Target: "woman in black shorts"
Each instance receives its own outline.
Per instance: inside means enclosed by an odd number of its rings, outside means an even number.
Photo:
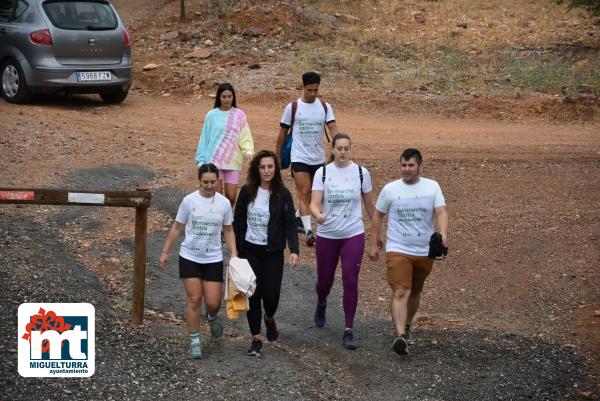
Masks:
[[[232,211],[230,202],[226,197],[216,192],[218,169],[213,163],[201,165],[198,171],[199,190],[188,195],[183,199],[172,227],[168,235],[160,257],[160,268],[165,269],[169,259],[168,253],[175,240],[184,230],[185,238],[181,245],[179,256],[179,270],[186,294],[186,316],[191,342],[189,353],[190,358],[197,359],[202,357],[202,343],[199,330],[201,305],[203,299],[207,312],[207,317],[213,338],[219,338],[223,332],[222,323],[216,318],[221,305],[223,274],[223,255],[221,241],[221,232],[224,233],[225,240],[231,252],[232,257],[237,255],[234,233],[232,227]]]

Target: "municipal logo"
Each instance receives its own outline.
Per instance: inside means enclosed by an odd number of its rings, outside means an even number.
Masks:
[[[18,307],[18,373],[24,377],[89,377],[93,375],[95,370],[95,311],[94,306],[88,303],[24,303]]]

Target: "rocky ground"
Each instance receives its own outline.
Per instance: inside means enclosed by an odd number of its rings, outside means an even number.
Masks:
[[[258,103],[281,101],[295,95],[301,72],[314,68],[324,75],[323,87],[339,107],[371,111],[382,110],[457,117],[483,116],[515,121],[531,117],[568,121],[597,121],[600,117],[600,24],[580,9],[566,13],[563,7],[541,0],[530,3],[494,0],[479,4],[464,0],[413,2],[404,0],[390,3],[343,0],[328,2],[293,1],[236,1],[186,0],[186,22],[180,22],[179,2],[154,0],[144,7],[134,2],[114,1],[134,37],[134,89],[150,96],[174,97],[197,99],[213,96],[218,83],[228,82]]]
[[[134,214],[131,209],[0,205],[0,309],[6,320],[0,327],[0,349],[6,358],[0,369],[1,400],[118,399],[164,399],[439,400],[576,400],[600,398],[600,231],[597,199],[600,192],[600,140],[598,82],[593,80],[599,64],[598,25],[577,11],[568,14],[552,3],[493,0],[477,4],[467,1],[388,2],[230,1],[188,0],[188,22],[178,23],[178,1],[113,1],[134,37],[134,87],[124,104],[107,106],[93,96],[38,97],[31,105],[17,106],[0,101],[0,187],[24,188],[119,189],[150,188],[153,198],[149,213],[145,324],[135,328],[130,322]],[[332,102],[339,128],[353,136],[353,158],[371,171],[376,196],[383,184],[398,177],[397,156],[404,147],[419,147],[426,157],[424,175],[440,181],[450,212],[450,257],[438,263],[428,281],[416,325],[417,342],[408,358],[400,358],[391,351],[392,330],[388,307],[390,299],[382,262],[363,261],[356,332],[361,347],[354,353],[341,349],[341,293],[337,283],[332,294],[326,329],[318,330],[310,323],[314,300],[314,251],[302,246],[299,270],[285,273],[282,304],[276,318],[282,332],[279,344],[267,345],[262,360],[244,356],[250,340],[245,319],[227,322],[224,339],[206,342],[202,361],[186,360],[187,342],[183,310],[183,290],[174,265],[162,273],[157,267],[158,254],[182,196],[197,188],[193,159],[204,114],[211,108],[216,84],[230,80],[238,90],[238,105],[247,113],[257,149],[272,149],[284,103],[298,96],[299,74],[309,68],[324,72],[323,99]],[[17,374],[16,309],[23,302],[92,302],[97,312],[97,371],[91,379],[24,379]],[[557,89],[535,89],[491,68],[507,58],[526,63],[521,72],[529,80],[567,79],[567,85]],[[285,184],[293,190],[292,179],[285,173]]]
[[[90,302],[96,308],[96,373],[91,379],[24,379],[16,373],[15,319],[11,318],[2,326],[0,347],[8,357],[2,367],[3,400],[59,400],[63,399],[112,400],[154,399],[185,400],[193,399],[228,400],[240,398],[252,400],[278,399],[285,400],[462,400],[468,399],[493,400],[554,400],[575,397],[592,378],[585,372],[585,362],[571,349],[549,343],[543,339],[475,328],[421,327],[417,332],[418,341],[409,357],[400,358],[391,351],[390,322],[362,312],[357,321],[359,349],[351,353],[340,346],[343,323],[339,302],[330,303],[328,323],[324,329],[318,329],[311,323],[314,271],[306,266],[292,273],[285,272],[282,307],[277,315],[282,337],[276,345],[267,345],[261,359],[244,356],[248,341],[245,319],[227,323],[224,339],[205,343],[203,360],[197,361],[186,360],[187,340],[180,319],[168,323],[151,315],[142,328],[133,328],[123,321],[127,317],[106,295],[98,278],[80,261],[71,257],[64,240],[58,234],[28,218],[22,218],[16,227],[13,218],[5,209],[0,212],[0,230],[3,234],[3,258],[1,312],[6,316],[16,316],[16,309],[21,302]],[[162,274],[155,271],[149,275],[163,284],[156,286],[153,280],[148,290],[148,304],[181,313],[182,303],[179,281],[174,274]],[[164,301],[164,294],[177,294],[172,301]],[[337,285],[332,294],[333,299],[341,299]]]
[[[390,351],[391,327],[388,310],[389,295],[381,264],[364,260],[360,283],[361,292],[356,331],[361,348],[353,353],[340,348],[341,312],[339,287],[332,295],[329,324],[323,331],[312,327],[314,252],[302,247],[300,270],[286,273],[283,298],[277,318],[283,334],[278,346],[267,346],[264,359],[256,360],[243,355],[250,341],[244,319],[227,323],[224,340],[206,343],[206,358],[195,363],[185,359],[187,343],[183,318],[183,292],[174,265],[164,273],[157,270],[156,258],[181,197],[194,189],[193,156],[203,112],[211,106],[207,101],[188,102],[134,94],[121,106],[106,106],[92,96],[40,98],[30,106],[2,105],[1,166],[4,186],[29,187],[129,189],[141,186],[152,189],[153,203],[149,216],[148,263],[145,325],[139,328],[130,326],[133,211],[124,209],[1,206],[0,221],[3,241],[2,312],[11,317],[2,327],[2,349],[9,359],[2,366],[4,399],[13,400],[73,398],[165,399],[229,399],[241,396],[252,399],[427,399],[434,400],[497,399],[569,400],[598,397],[599,316],[598,239],[599,143],[597,125],[549,125],[543,122],[509,123],[490,120],[451,120],[419,115],[401,117],[378,113],[337,112],[338,123],[353,136],[354,157],[372,172],[377,194],[383,183],[397,177],[397,153],[408,144],[421,148],[426,156],[425,175],[437,179],[444,189],[451,218],[451,255],[438,265],[429,279],[416,329],[420,339],[409,358],[401,359]],[[98,316],[97,370],[92,379],[71,380],[23,379],[16,372],[15,311],[20,303],[87,301],[95,304]],[[280,110],[250,103],[243,97],[239,100],[250,117],[257,148],[272,147]]]

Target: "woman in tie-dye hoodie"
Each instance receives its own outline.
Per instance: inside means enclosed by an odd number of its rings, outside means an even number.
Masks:
[[[206,115],[201,133],[195,160],[198,166],[207,163],[213,163],[220,169],[218,191],[224,193],[233,206],[235,204],[242,165],[244,161],[250,161],[254,152],[254,144],[245,113],[236,107],[236,98],[234,89],[230,83],[222,83],[217,90],[214,109],[209,111]]]

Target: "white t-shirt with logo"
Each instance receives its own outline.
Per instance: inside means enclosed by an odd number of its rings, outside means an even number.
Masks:
[[[215,193],[214,197],[207,198],[200,195],[198,190],[184,197],[176,216],[176,221],[185,225],[185,238],[181,245],[180,256],[191,261],[204,264],[223,261],[221,234],[223,225],[231,225],[233,219],[231,205],[228,199],[219,193]]]
[[[361,199],[362,193],[368,193],[372,191],[372,184],[370,174],[366,168],[362,167],[363,180],[361,189],[360,175],[358,165],[352,162],[349,166],[341,168],[332,163],[326,165],[325,182],[323,184],[323,167],[319,168],[315,173],[312,190],[323,191],[323,199],[322,212],[326,217],[325,222],[317,226],[317,235],[328,239],[342,239],[349,238],[364,232],[364,226],[362,216],[362,206]]]
[[[434,208],[446,205],[440,186],[436,181],[422,177],[417,183],[409,185],[400,179],[387,184],[382,190],[376,203],[376,210],[388,214],[388,223],[386,252],[398,252],[415,256],[428,256],[430,238],[434,231]]]
[[[247,213],[247,229],[245,237],[245,240],[256,245],[267,245],[268,222],[270,217],[269,207],[270,191],[259,187],[257,193],[256,199],[248,204]]]
[[[320,100],[316,99],[313,103],[306,103],[299,99],[297,101],[297,107],[292,134],[291,161],[304,163],[310,165],[316,165],[323,164],[325,153],[323,146],[323,137],[325,130],[325,124],[335,121],[332,108],[330,104],[326,103],[327,109],[327,116]],[[292,102],[285,107],[282,117],[281,123],[287,126],[291,126],[292,114]]]

